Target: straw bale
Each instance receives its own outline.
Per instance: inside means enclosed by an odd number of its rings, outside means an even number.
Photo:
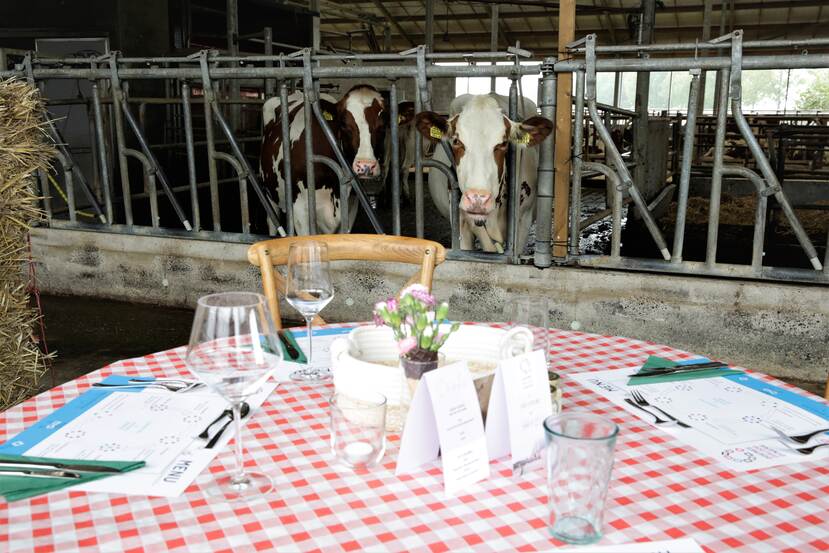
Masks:
[[[38,391],[40,379],[46,371],[48,361],[37,345],[34,330],[38,317],[37,311],[29,306],[28,280],[21,268],[27,259],[27,235],[31,225],[45,216],[39,207],[33,176],[37,168],[46,168],[54,154],[53,147],[43,128],[44,108],[37,90],[25,81],[11,79],[0,82],[0,411],[29,397]]]

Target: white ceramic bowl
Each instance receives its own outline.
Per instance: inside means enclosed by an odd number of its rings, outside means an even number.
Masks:
[[[357,393],[366,389],[385,395],[389,405],[400,405],[403,375],[399,362],[399,353],[391,329],[387,327],[362,326],[351,331],[347,337],[335,340],[331,347],[331,364],[336,391]],[[509,331],[491,327],[471,325],[462,325],[459,329],[449,337],[440,351],[445,355],[445,362],[450,363],[462,360],[467,361],[475,382],[482,408],[485,412],[488,402],[492,378],[499,360],[531,351],[533,339],[531,331],[520,327]]]

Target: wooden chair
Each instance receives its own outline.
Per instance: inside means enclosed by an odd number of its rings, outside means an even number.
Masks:
[[[328,245],[329,261],[352,260],[395,262],[419,265],[419,269],[409,280],[404,287],[414,283],[419,283],[431,290],[434,268],[446,259],[446,249],[440,244],[431,240],[383,235],[345,234],[331,234],[280,238],[257,242],[248,249],[247,257],[250,263],[260,268],[264,291],[274,321],[278,329],[282,329],[278,294],[285,295],[285,280],[273,267],[286,264],[290,245],[297,242],[314,241],[323,242]],[[314,324],[325,324],[319,316],[314,319]]]

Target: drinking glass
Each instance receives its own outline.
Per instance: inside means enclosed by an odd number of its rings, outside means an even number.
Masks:
[[[208,493],[230,500],[235,500],[258,496],[274,489],[270,478],[262,473],[245,471],[242,458],[241,410],[244,400],[256,393],[282,362],[282,352],[265,297],[261,294],[244,292],[225,292],[199,298],[185,357],[186,366],[193,374],[230,403],[235,427],[235,469],[233,473],[221,477],[207,488]]]
[[[553,537],[572,544],[591,544],[602,538],[602,523],[604,507],[614,459],[614,449],[619,427],[607,418],[585,412],[567,412],[548,417],[544,422],[547,447],[547,466],[549,529]]]
[[[335,393],[330,400],[331,449],[338,462],[352,469],[366,469],[376,464],[383,457],[385,450],[385,425],[387,401],[384,395],[366,390],[359,393]]]
[[[549,368],[549,301],[545,298],[522,296],[516,296],[508,299],[503,311],[504,320],[510,324],[511,328],[522,326],[529,328],[534,335],[533,350],[539,349],[543,350],[546,362]]]
[[[313,367],[312,320],[334,297],[334,290],[329,271],[328,248],[324,242],[307,241],[291,244],[288,255],[286,286],[286,301],[302,315],[306,322],[308,337],[308,367],[293,372],[290,376],[294,381],[323,381],[331,379],[331,371],[326,368]]]

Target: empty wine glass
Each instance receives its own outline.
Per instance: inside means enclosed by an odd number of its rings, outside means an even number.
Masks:
[[[242,459],[241,413],[244,400],[259,391],[264,383],[278,367],[282,359],[282,352],[265,297],[260,294],[244,292],[227,292],[205,296],[199,299],[184,362],[191,372],[231,404],[233,420],[235,424],[235,470],[232,474],[223,476],[207,488],[208,493],[230,500],[236,500],[265,494],[274,488],[270,478],[262,473],[245,471]]]
[[[331,379],[330,369],[313,366],[312,319],[334,298],[334,290],[329,273],[328,248],[325,243],[312,241],[293,243],[289,249],[287,264],[286,293],[286,301],[302,315],[306,322],[308,337],[308,367],[293,372],[290,376],[293,380],[304,381],[323,381]]]

